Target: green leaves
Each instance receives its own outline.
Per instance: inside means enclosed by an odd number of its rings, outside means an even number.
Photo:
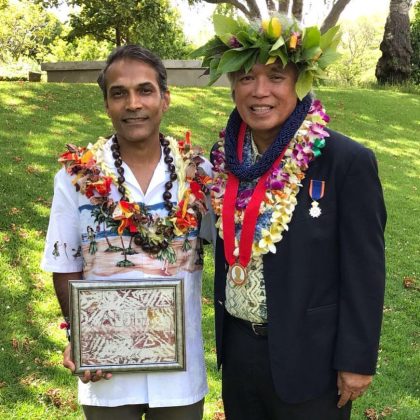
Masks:
[[[317,46],[304,50],[301,57],[305,60],[310,60],[315,58],[319,56],[322,52],[321,48],[318,46]]]
[[[217,70],[220,60],[221,59],[212,59],[214,60],[210,61],[209,68],[209,80],[208,84],[209,86],[211,85],[219,79],[222,73],[218,73]]]
[[[274,63],[278,58],[284,67],[289,63],[294,63],[298,66],[299,72],[296,88],[299,97],[305,96],[310,90],[314,80],[325,77],[324,69],[339,56],[335,51],[340,38],[339,27],[334,27],[322,35],[319,28],[315,26],[309,27],[302,31],[296,21],[290,22],[273,17],[269,22],[265,21],[261,23],[249,23],[240,18],[236,19],[220,15],[214,15],[213,21],[216,34],[216,38],[194,52],[191,56],[196,57],[204,55],[203,66],[210,66],[211,83],[223,74],[243,70],[248,73],[256,63],[268,65]]]
[[[272,52],[278,49],[286,43],[281,35],[273,45],[270,51],[271,52]]]
[[[240,27],[238,23],[233,19],[229,17],[221,15],[214,15],[213,18],[214,29],[216,34],[219,38],[223,39],[224,35],[229,34],[235,34],[240,31]]]
[[[305,32],[303,39],[302,44],[304,50],[313,48],[314,47],[319,47],[321,38],[321,33],[318,27],[314,26],[312,27],[308,27]]]
[[[340,35],[339,31],[340,27],[339,26],[335,26],[331,28],[325,33],[320,37],[320,45],[319,43],[320,48],[324,51],[332,46],[331,44],[335,42],[340,39]],[[337,46],[338,42],[335,45],[335,47],[333,46],[334,49]]]
[[[341,54],[333,50],[329,49],[321,55],[320,59],[318,60],[318,64],[320,68],[324,70],[325,68],[338,59],[341,55]]]
[[[254,49],[250,49],[243,51],[233,50],[229,50],[224,53],[220,61],[218,68],[218,73],[224,73],[233,72],[241,69],[243,65],[247,62],[250,57],[252,57],[255,51]]]
[[[283,50],[279,49],[273,52],[270,52],[270,56],[272,56],[279,57],[281,60],[284,68],[288,62],[288,58],[287,55]]]
[[[306,95],[306,94],[310,92],[313,82],[313,74],[310,70],[305,70],[300,73],[295,87],[298,97],[302,100]]]

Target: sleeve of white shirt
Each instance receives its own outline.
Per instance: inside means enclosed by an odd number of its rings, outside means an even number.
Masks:
[[[63,168],[56,175],[54,179],[54,194],[52,203],[44,253],[41,263],[41,268],[46,271],[61,273],[79,272],[83,270],[83,260],[81,250],[82,243],[81,243],[78,201],[78,194],[71,182],[71,178]]]
[[[215,245],[216,241],[217,235],[215,224],[216,222],[215,215],[212,208],[211,203],[210,195],[206,195],[206,203],[208,210],[202,219],[200,228],[199,237],[214,245]],[[205,158],[201,166],[208,175],[212,177],[212,166],[210,162]]]

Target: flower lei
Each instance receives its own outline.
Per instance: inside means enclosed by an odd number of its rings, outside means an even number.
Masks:
[[[265,197],[260,207],[252,248],[253,259],[269,252],[276,253],[275,244],[281,241],[284,231],[288,230],[288,225],[291,220],[297,201],[296,197],[298,193],[310,162],[321,154],[321,150],[325,145],[325,138],[330,135],[323,129],[330,120],[319,100],[314,100],[304,121],[287,147],[285,155],[279,167],[272,169],[267,181]],[[211,189],[212,206],[218,218],[216,225],[219,229],[219,235],[223,239],[222,209],[227,180],[227,174],[225,170],[224,131],[221,131],[218,146],[213,152],[213,170],[215,175]],[[236,202],[235,217],[236,234],[234,255],[239,256],[239,248],[238,237],[240,233],[245,211],[253,193],[256,182],[241,182]]]
[[[130,191],[125,191],[129,201],[120,200],[116,202],[110,197],[111,185],[118,186],[117,177],[112,169],[105,162],[106,145],[109,139],[101,138],[93,145],[86,147],[80,147],[67,143],[67,152],[61,154],[58,161],[64,165],[66,172],[74,177],[72,182],[78,192],[86,196],[94,206],[92,213],[96,220],[100,218],[104,221],[121,236],[126,232],[132,237],[136,234],[140,234],[142,238],[150,244],[150,253],[157,254],[157,258],[175,262],[175,253],[171,246],[172,241],[177,237],[185,236],[183,251],[190,249],[188,235],[197,228],[201,217],[207,210],[205,199],[205,193],[211,180],[200,166],[203,161],[201,148],[191,147],[190,134],[188,131],[185,140],[179,141],[170,137],[165,137],[169,141],[177,176],[178,186],[177,196],[178,202],[167,217],[149,214],[145,205],[132,202]],[[112,248],[107,252],[114,252]]]

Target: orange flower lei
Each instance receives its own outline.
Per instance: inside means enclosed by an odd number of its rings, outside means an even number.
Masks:
[[[178,203],[167,217],[153,216],[149,214],[145,205],[122,200],[115,202],[110,198],[111,184],[117,185],[116,176],[98,157],[98,153],[109,139],[102,138],[90,148],[76,146],[71,144],[67,144],[67,151],[61,155],[58,161],[64,165],[66,172],[74,177],[72,182],[78,192],[86,196],[94,206],[100,206],[102,212],[107,219],[108,225],[115,227],[119,235],[126,233],[132,236],[137,235],[150,245],[150,253],[162,259],[169,255],[174,255],[171,245],[172,241],[177,237],[185,236],[183,249],[189,249],[188,235],[197,228],[202,215],[207,212],[205,193],[212,180],[199,165],[203,162],[201,148],[192,147],[188,131],[185,140],[179,141],[168,137],[178,180]]]

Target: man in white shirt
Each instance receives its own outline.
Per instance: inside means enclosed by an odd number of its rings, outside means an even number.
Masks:
[[[175,420],[197,420],[202,418],[204,399],[207,389],[201,327],[202,238],[208,239],[212,224],[207,209],[205,192],[211,171],[209,163],[193,152],[188,139],[180,144],[175,140],[164,136],[159,132],[160,121],[170,102],[166,72],[161,60],[149,51],[141,47],[129,45],[117,49],[110,55],[98,81],[104,95],[106,111],[115,129],[115,134],[87,148],[68,145],[68,151],[61,156],[60,161],[64,166],[55,177],[54,196],[42,267],[53,274],[54,286],[64,317],[69,317],[68,281],[76,279],[92,280],[135,279],[168,276],[182,277],[184,284],[186,371],[138,373],[120,373],[86,372],[79,382],[79,399],[87,419],[137,418]],[[75,367],[70,355],[70,344],[64,352],[64,366],[73,371]]]

